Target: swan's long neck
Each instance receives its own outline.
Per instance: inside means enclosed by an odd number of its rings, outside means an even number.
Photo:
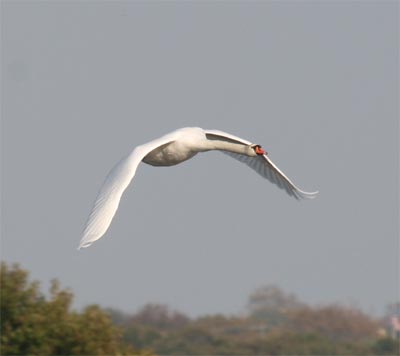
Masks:
[[[234,143],[226,141],[218,140],[206,140],[204,143],[204,151],[213,150],[221,150],[244,155],[249,156],[255,156],[257,155],[253,149],[253,148],[247,145]]]

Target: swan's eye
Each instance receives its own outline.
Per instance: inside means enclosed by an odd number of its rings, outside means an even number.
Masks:
[[[256,154],[258,155],[262,155],[267,154],[265,150],[264,151],[260,145],[255,145],[253,148]]]

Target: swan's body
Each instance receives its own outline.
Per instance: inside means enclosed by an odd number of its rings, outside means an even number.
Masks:
[[[240,138],[218,130],[204,130],[200,128],[182,128],[142,145],[138,146],[127,156],[120,161],[109,173],[99,192],[85,227],[79,248],[87,247],[104,235],[111,223],[119,204],[122,194],[134,176],[140,161],[155,166],[170,166],[178,164],[193,157],[198,153],[213,150],[219,150],[244,163],[264,177],[297,199],[306,198],[314,198],[318,192],[308,193],[299,189],[275,166],[261,147]]]

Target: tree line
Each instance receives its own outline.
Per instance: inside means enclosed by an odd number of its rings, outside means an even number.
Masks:
[[[165,305],[147,304],[138,311],[130,314],[114,309],[91,305],[78,312],[71,309],[73,294],[69,289],[62,289],[57,279],[51,282],[50,295],[46,298],[37,282],[29,280],[29,273],[16,264],[10,265],[3,262],[1,266],[1,321],[0,328],[1,355],[151,355],[156,354],[169,355],[292,355],[388,355],[399,354],[399,341],[387,334],[385,320],[374,318],[357,308],[337,304],[324,306],[311,306],[284,292],[276,286],[268,286],[260,288],[250,295],[246,315],[237,316],[215,315],[192,318]]]

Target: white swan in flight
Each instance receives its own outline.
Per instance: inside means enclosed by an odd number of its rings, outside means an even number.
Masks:
[[[143,162],[154,166],[170,166],[178,164],[193,157],[198,153],[213,150],[218,150],[246,164],[262,176],[297,199],[306,198],[314,198],[318,192],[305,192],[296,187],[289,179],[268,157],[266,152],[258,145],[230,134],[216,130],[204,130],[200,128],[181,128],[145,144],[138,146],[127,156],[120,161],[110,172],[106,178],[99,192],[85,227],[78,249],[90,246],[95,241],[101,238],[109,227],[118,207],[122,194],[134,176],[139,163]]]

